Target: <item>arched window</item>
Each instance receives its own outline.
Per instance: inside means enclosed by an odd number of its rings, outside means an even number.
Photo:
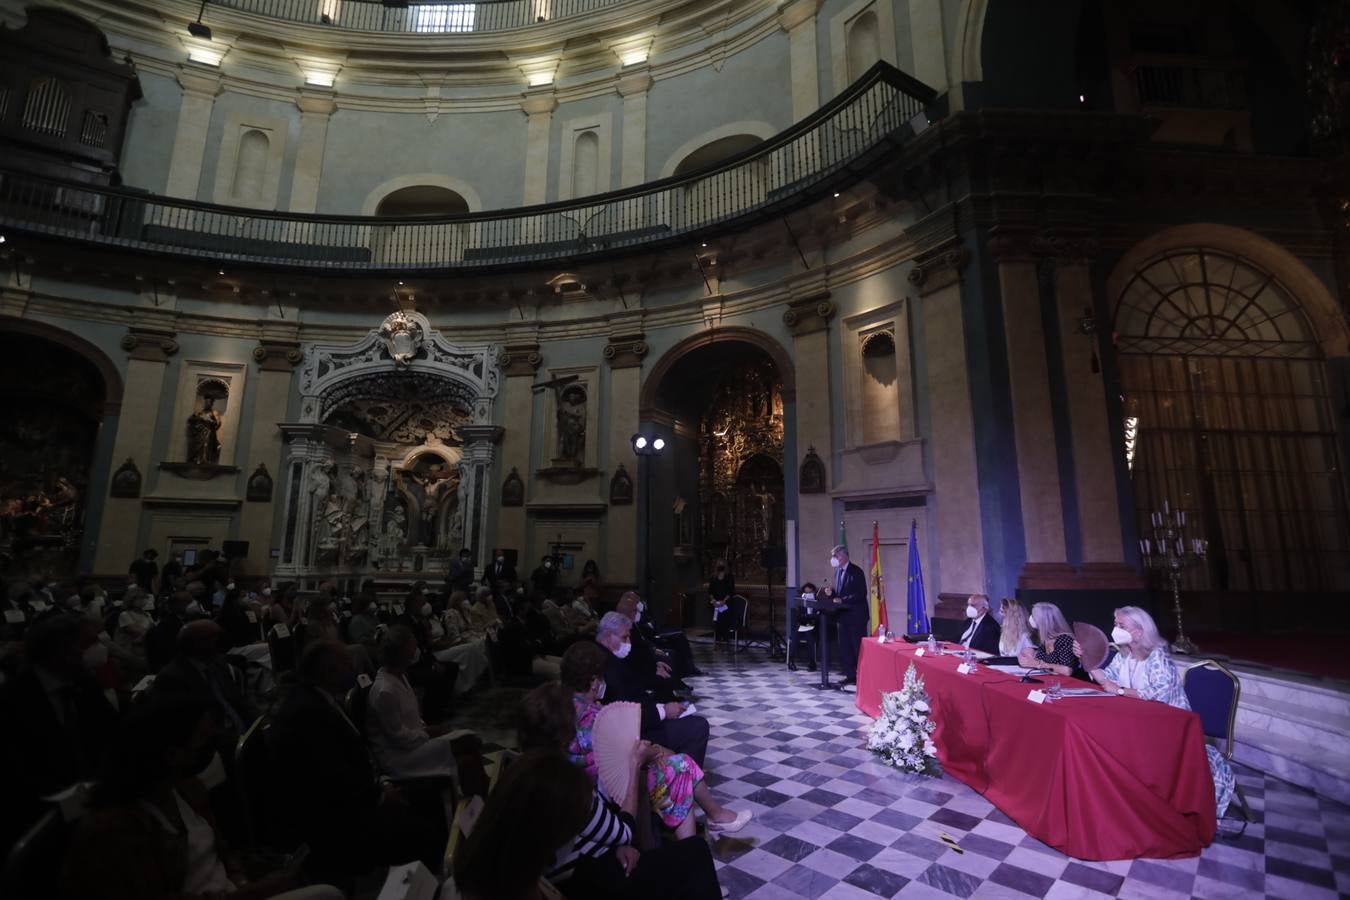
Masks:
[[[1167,251],[1137,267],[1117,299],[1114,323],[1125,403],[1127,445],[1140,537],[1153,538],[1148,516],[1166,501],[1185,511],[1193,535],[1209,540],[1209,565],[1187,571],[1187,588],[1226,591],[1332,591],[1350,587],[1350,534],[1326,369],[1315,333],[1297,300],[1271,272],[1233,253],[1196,247]]]
[[[877,17],[873,9],[870,8],[849,22],[846,41],[847,51],[848,78],[850,83],[857,79],[881,58],[879,26]]]
[[[573,197],[584,197],[596,193],[599,176],[599,139],[594,131],[585,131],[576,137],[573,158]]]
[[[231,192],[236,199],[246,202],[256,202],[261,200],[266,180],[270,141],[266,133],[258,129],[247,129],[240,138],[237,151],[234,176]]]
[[[863,441],[868,444],[899,439],[900,427],[897,361],[895,339],[891,330],[881,330],[865,336],[860,349],[862,360],[862,409]]]
[[[394,225],[375,229],[372,250],[376,261],[387,263],[441,263],[462,258],[467,234],[467,225],[427,222]],[[415,185],[398,189],[384,197],[377,206],[374,214],[379,217],[443,217],[469,212],[469,205],[462,195],[448,188],[431,185]]]

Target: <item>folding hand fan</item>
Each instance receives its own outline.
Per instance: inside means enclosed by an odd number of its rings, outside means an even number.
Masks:
[[[1094,626],[1083,622],[1076,622],[1073,626],[1074,636],[1081,646],[1083,653],[1080,659],[1080,664],[1083,669],[1089,672],[1101,667],[1105,662],[1108,655],[1108,639],[1102,631]]]
[[[596,716],[593,726],[592,739],[601,791],[616,803],[622,804],[630,787],[632,759],[640,733],[641,721],[641,706],[636,702],[615,702],[604,706]]]

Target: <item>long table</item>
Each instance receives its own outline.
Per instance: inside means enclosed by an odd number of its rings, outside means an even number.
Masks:
[[[1087,686],[1086,682],[1043,675],[1041,685],[1020,682],[1019,677],[976,665],[973,674],[959,674],[957,655],[916,655],[917,646],[868,638],[862,641],[857,683],[857,708],[874,718],[880,714],[882,693],[898,690],[911,663],[925,683],[936,728],[933,736],[944,770],[979,792],[1032,836],[1071,856],[1089,860],[1186,857],[1196,855],[1213,840],[1216,830],[1214,789],[1198,715],[1162,703],[1112,696],[1063,698],[1053,703],[1036,704],[1027,698],[1030,691],[1060,680],[1066,688]]]

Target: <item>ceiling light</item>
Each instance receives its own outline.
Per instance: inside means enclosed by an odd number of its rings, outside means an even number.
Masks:
[[[833,198],[838,198],[840,197],[840,193],[838,192],[834,192],[833,196],[835,197]]]
[[[527,84],[531,87],[536,87],[548,85],[552,83],[554,78],[554,72],[550,70],[548,71],[539,71],[531,73],[527,76]]]
[[[622,66],[627,66],[640,64],[646,61],[648,57],[648,49],[645,47],[630,50],[620,54],[620,61]]]
[[[403,286],[404,284],[404,282],[402,281],[398,281],[397,284],[399,286]]]
[[[223,276],[225,275],[225,271],[222,269],[218,271],[218,275]]]
[[[209,66],[215,67],[219,66],[223,57],[223,53],[207,48],[194,47],[189,50],[188,59],[193,62]]]
[[[190,35],[205,40],[212,40],[212,33],[211,28],[198,20],[188,24],[187,29]]]
[[[335,80],[335,73],[319,71],[307,71],[305,74],[305,80],[307,84],[322,87],[332,87]]]

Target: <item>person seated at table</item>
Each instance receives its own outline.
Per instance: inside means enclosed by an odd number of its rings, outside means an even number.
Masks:
[[[1032,646],[1029,634],[1028,615],[1026,609],[1018,600],[1005,598],[1001,601],[1000,616],[1001,623],[998,644],[998,655],[1009,657],[1019,657],[1022,652]]]
[[[988,596],[981,594],[974,594],[969,597],[965,611],[970,623],[959,641],[963,647],[997,656],[999,649],[1000,625],[990,613]]]
[[[1018,654],[1019,664],[1029,668],[1047,668],[1056,675],[1071,676],[1078,661],[1073,649],[1074,639],[1071,629],[1059,608],[1054,604],[1042,602],[1034,604],[1028,623],[1032,631],[1032,645]]]
[[[1127,606],[1115,610],[1111,638],[1119,652],[1103,667],[1089,672],[1091,679],[1101,685],[1108,693],[1164,703],[1183,710],[1191,709],[1183,684],[1155,622],[1148,612],[1139,607]],[[1222,818],[1234,793],[1235,779],[1230,765],[1216,748],[1206,743],[1205,747],[1215,786],[1217,816]],[[1075,642],[1073,652],[1081,656],[1081,647]]]
[[[531,695],[527,696],[524,710],[527,727],[538,733],[557,731],[560,739],[572,735],[566,746],[569,759],[586,771],[593,781],[598,779],[592,732],[601,707],[597,697],[605,692],[606,653],[597,643],[585,642],[571,645],[563,656],[560,668],[561,687],[571,692],[573,720],[554,724],[551,703],[531,702]],[[667,827],[674,830],[678,838],[691,837],[696,833],[692,808],[695,803],[704,810],[710,831],[728,833],[739,831],[751,818],[751,810],[734,811],[723,807],[712,795],[703,777],[703,770],[689,757],[654,744],[646,764],[646,785],[652,808]]]

